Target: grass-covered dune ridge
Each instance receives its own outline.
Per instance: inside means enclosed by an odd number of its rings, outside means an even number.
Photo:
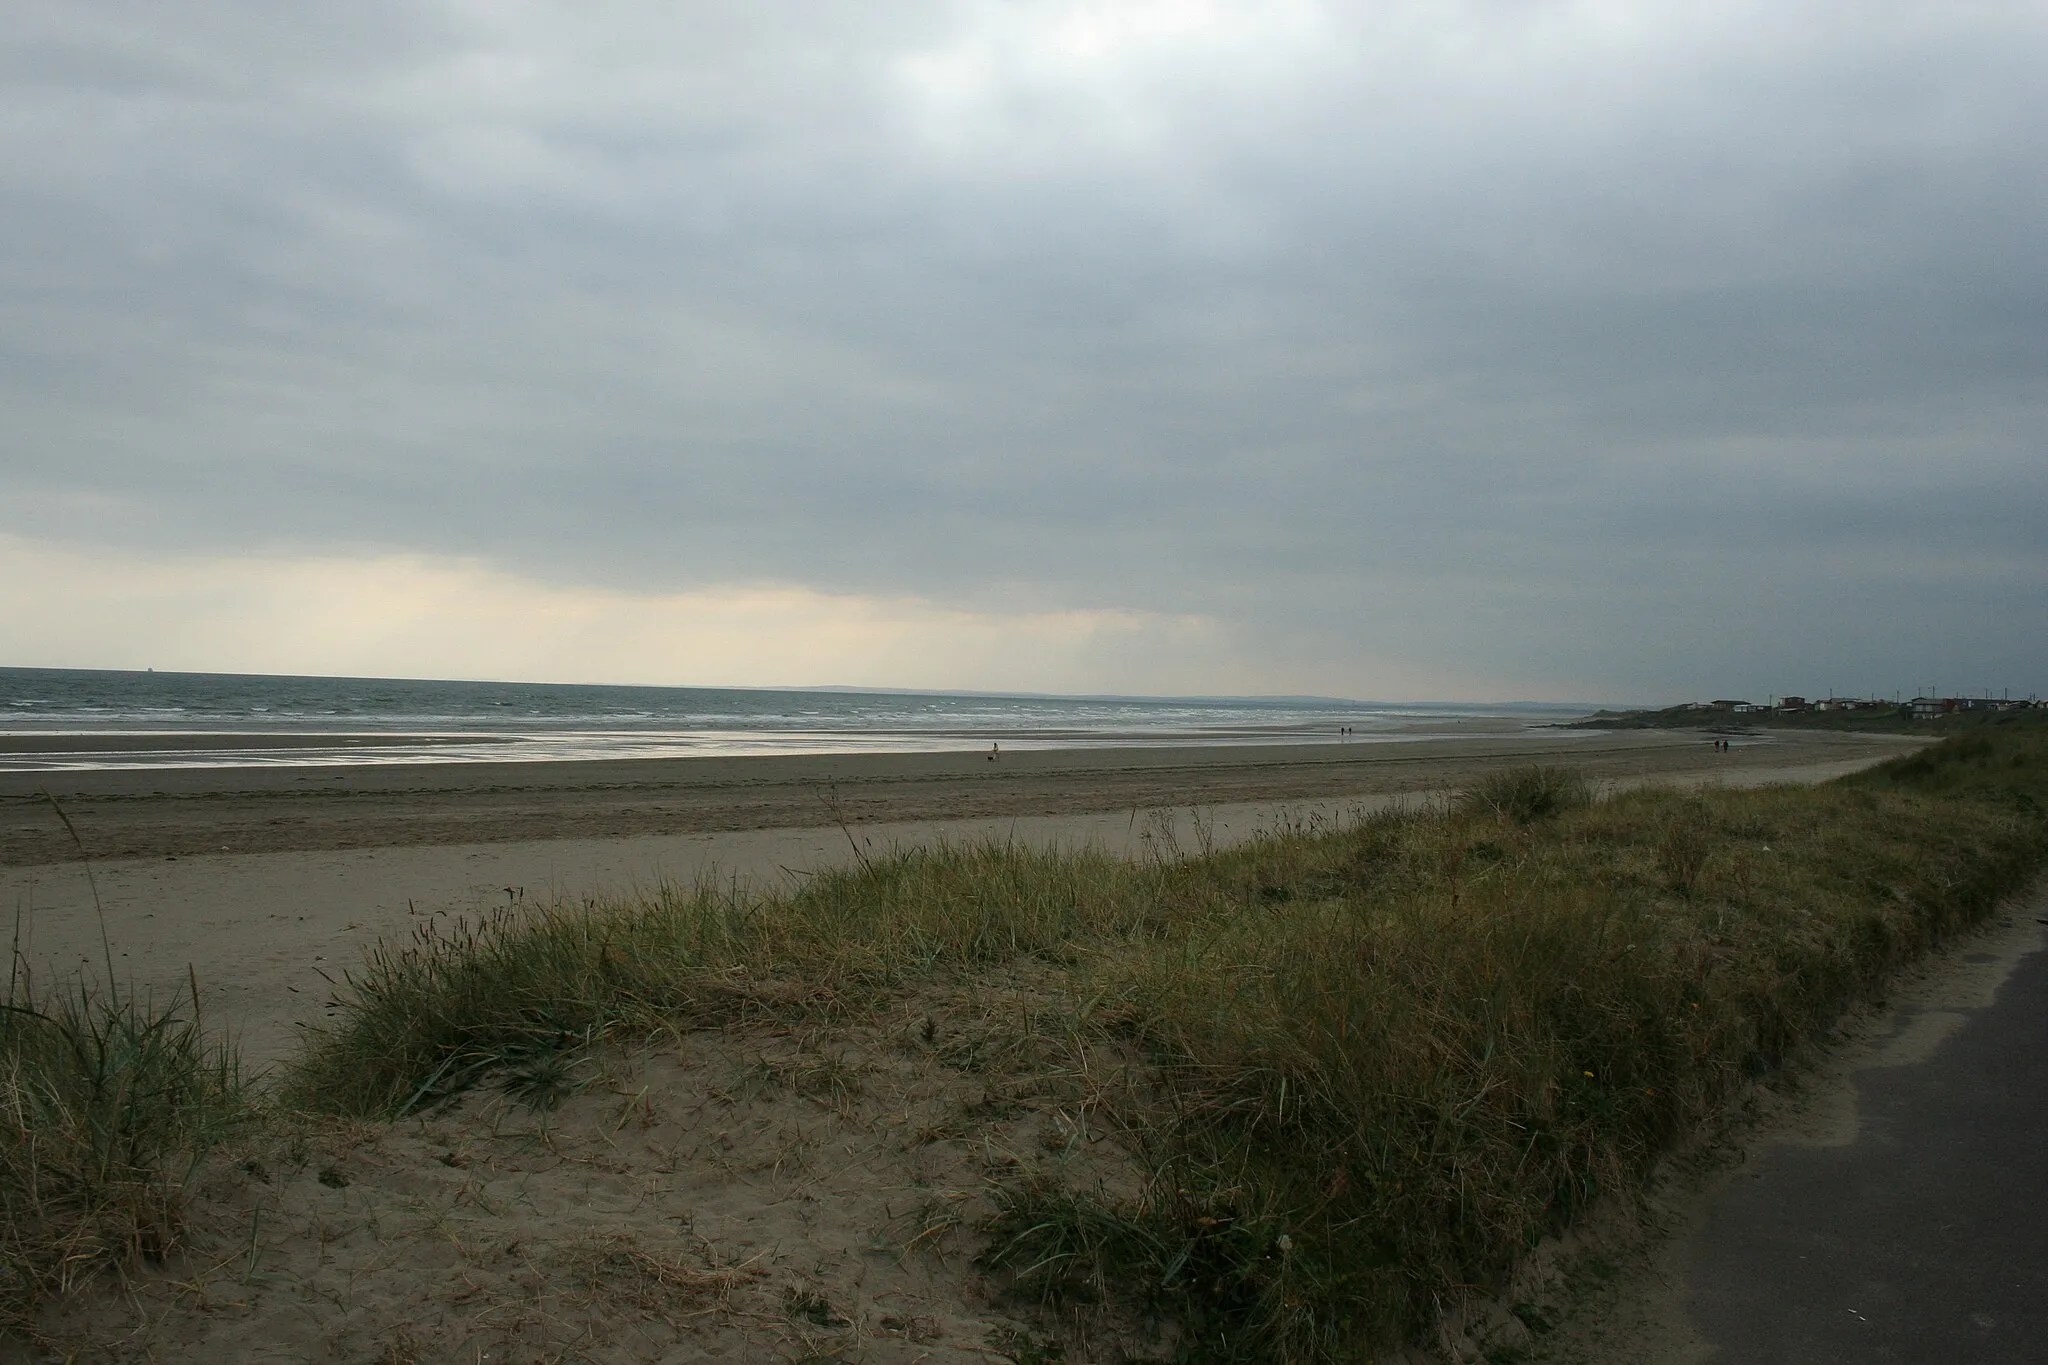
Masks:
[[[1594,803],[1568,780],[1526,773],[1447,809],[1374,817],[1349,828],[1285,829],[1233,850],[1139,864],[991,845],[909,850],[816,878],[795,894],[748,898],[710,890],[498,920],[381,952],[353,979],[336,1027],[309,1049],[287,1093],[356,1116],[400,1113],[493,1077],[544,1094],[566,1056],[605,1033],[709,1023],[760,1012],[825,1020],[865,1011],[938,974],[956,978],[1026,957],[1056,969],[1083,1025],[1138,1046],[1158,1072],[1156,1095],[1120,1117],[1150,1180],[1142,1197],[1106,1202],[1081,1189],[1010,1190],[989,1258],[1026,1293],[1057,1300],[1122,1296],[1176,1317],[1204,1355],[1347,1359],[1425,1331],[1449,1293],[1497,1283],[1519,1256],[1602,1194],[1636,1188],[1655,1158],[1907,962],[2027,882],[2048,855],[2048,744],[2039,730],[1984,731],[1823,788],[1633,793]]]
[[[825,1020],[872,1008],[889,994],[943,970],[985,968],[1026,956],[1074,964],[1102,946],[1165,932],[1170,879],[1162,869],[1089,853],[1056,853],[992,844],[911,849],[820,875],[795,896],[756,896],[713,887],[666,888],[633,902],[582,904],[422,930],[407,944],[379,948],[348,982],[338,1025],[315,1040],[286,1080],[285,1095],[293,1103],[358,1117],[396,1117],[494,1076],[540,1084],[570,1051],[606,1034],[714,1024],[763,1012]]]
[[[1102,963],[1168,1080],[1173,1099],[1152,1122],[1153,1197],[1114,1211],[1166,1251],[1130,1236],[1077,1245],[1063,1221],[1020,1206],[1005,1255],[1053,1294],[1151,1280],[1222,1354],[1337,1360],[1426,1330],[1453,1287],[1498,1284],[1517,1257],[1603,1194],[1638,1188],[1653,1161],[1899,965],[1985,912],[2040,862],[2044,832],[2034,819],[1861,790],[1627,797],[1529,827],[1429,818],[1383,820],[1326,840],[1281,841],[1228,861],[1247,891],[1235,915],[1211,917],[1175,939],[1134,946]]]

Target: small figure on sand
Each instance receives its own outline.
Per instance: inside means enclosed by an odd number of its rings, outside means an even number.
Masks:
[[[999,761],[1000,755],[1000,748],[999,743],[992,742],[991,750],[986,759],[991,762]]]

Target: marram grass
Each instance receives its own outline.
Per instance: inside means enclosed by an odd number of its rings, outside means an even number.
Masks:
[[[714,887],[666,888],[635,902],[575,906],[426,928],[400,946],[380,946],[346,982],[336,1027],[314,1039],[287,1080],[284,1096],[293,1103],[363,1117],[403,1115],[509,1071],[514,1076],[614,1031],[712,1024],[760,1012],[841,1018],[939,970],[973,970],[1032,956],[1072,962],[1094,946],[1163,931],[1167,886],[1158,869],[1098,855],[1044,852],[993,844],[916,848],[817,876],[795,895],[747,896]]]
[[[1157,1101],[1123,1116],[1150,1177],[1145,1195],[1120,1202],[1053,1186],[1008,1190],[988,1260],[1023,1292],[1051,1299],[1118,1297],[1176,1318],[1196,1356],[1349,1360],[1426,1331],[1449,1291],[1498,1283],[1521,1254],[1603,1194],[1637,1188],[1654,1160],[1887,976],[2024,884],[2048,854],[2048,743],[2025,729],[1980,732],[1842,784],[1756,791],[1640,792],[1596,803],[1571,773],[1536,769],[1495,779],[1446,810],[1377,816],[1345,829],[1285,831],[1223,853],[1146,864],[985,844],[898,852],[777,897],[670,891],[637,903],[502,918],[378,953],[352,982],[338,1027],[312,1046],[295,1075],[298,1096],[355,1114],[399,1114],[615,1030],[712,1023],[757,1010],[827,1019],[870,1008],[939,971],[961,974],[1033,957],[1052,965],[1157,1068]]]
[[[1118,1114],[1145,1179],[1137,1196],[1033,1183],[1005,1189],[984,1262],[1018,1293],[1050,1300],[1107,1300],[1174,1320],[1184,1355],[1210,1359],[1353,1360],[1426,1333],[1449,1295],[1500,1284],[1519,1256],[1603,1195],[1638,1189],[1657,1156],[1722,1112],[1746,1080],[1769,1072],[1900,966],[1984,915],[2048,860],[2048,732],[1991,727],[1843,783],[1756,791],[1640,792],[1595,802],[1567,773],[1518,773],[1444,809],[1373,817],[1346,828],[1285,830],[1228,851],[1139,862],[988,844],[897,851],[773,896],[706,887],[486,919],[377,949],[343,987],[329,1029],[312,1037],[275,1095],[285,1105],[367,1118],[413,1113],[489,1083],[544,1103],[575,1052],[601,1039],[764,1016],[830,1023],[869,1012],[938,977],[955,985],[1029,961],[1077,1002],[1074,1022],[1142,1055],[1153,1078]],[[232,1089],[223,1074],[183,1120],[155,1122],[143,1165],[200,1149]],[[73,1068],[34,1025],[13,1044],[20,1096]],[[15,1105],[18,1132],[78,1125]],[[202,1050],[186,1049],[176,1075],[215,1076]]]
[[[1715,1115],[1745,1080],[1769,1072],[1901,964],[1982,915],[2040,866],[2048,836],[2038,817],[1982,805],[1839,787],[1698,795],[1640,793],[1563,814],[1547,824],[1437,816],[1384,817],[1320,839],[1271,841],[1209,860],[1206,904],[1191,895],[1181,933],[1107,951],[1089,963],[1095,987],[1127,1001],[1131,1029],[1157,1063],[1169,1098],[1140,1126],[1154,1178],[1146,1196],[1090,1213],[1099,1229],[1112,1214],[1133,1228],[1084,1252],[1057,1190],[1013,1200],[1001,1226],[995,1260],[1025,1272],[1026,1287],[1052,1297],[1141,1285],[1216,1358],[1351,1359],[1427,1332],[1450,1291],[1500,1284],[1517,1258],[1603,1195],[1638,1189],[1655,1158]]]
[[[234,1052],[204,1037],[189,1000],[159,1007],[126,993],[37,993],[18,979],[0,1011],[0,1328],[31,1333],[38,1306],[108,1272],[163,1259],[181,1243],[186,1185],[204,1156],[251,1116]]]

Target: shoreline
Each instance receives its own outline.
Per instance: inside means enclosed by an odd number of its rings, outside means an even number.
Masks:
[[[635,761],[678,762],[743,758],[813,758],[986,755],[994,743],[1010,752],[1165,751],[1222,748],[1350,748],[1357,745],[1499,738],[1568,743],[1577,738],[1566,726],[1501,715],[1372,725],[1361,732],[1319,721],[1124,730],[1015,722],[1001,725],[904,729],[824,724],[807,728],[540,727],[309,729],[256,726],[239,728],[0,729],[0,777],[103,771],[144,772],[268,767],[290,769]]]

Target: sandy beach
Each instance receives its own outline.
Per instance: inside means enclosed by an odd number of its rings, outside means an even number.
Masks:
[[[1919,741],[1893,736],[1778,733],[1718,754],[1697,735],[1580,733],[1390,744],[1014,752],[993,763],[978,754],[908,754],[517,764],[108,770],[0,775],[0,893],[19,926],[21,954],[44,981],[79,971],[103,975],[96,886],[118,974],[145,991],[185,990],[190,967],[212,1017],[237,1031],[252,1061],[274,1060],[290,1048],[298,1024],[316,1022],[335,981],[379,938],[403,936],[425,918],[609,894],[700,877],[783,883],[852,859],[854,841],[874,849],[935,839],[1012,838],[1038,844],[1093,844],[1119,851],[1232,842],[1283,820],[1338,819],[1353,811],[1454,791],[1487,771],[1535,760],[1570,763],[1604,784],[1817,781],[1899,754]],[[41,792],[56,794],[92,858],[89,870]]]

